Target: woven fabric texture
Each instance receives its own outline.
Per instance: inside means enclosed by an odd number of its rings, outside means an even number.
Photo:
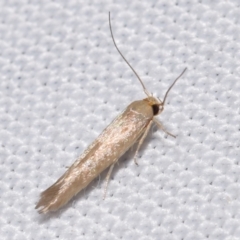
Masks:
[[[0,7],[0,235],[3,240],[83,239],[88,240],[160,240],[240,240],[240,62],[240,1],[195,1],[180,0],[138,1],[89,1],[66,0],[58,1],[14,0],[6,1],[0,0]],[[151,130],[138,155],[138,167],[132,162],[135,148],[131,148],[115,165],[108,188],[106,199],[102,199],[107,170],[103,173],[65,206],[56,212],[41,216],[35,209],[40,193],[56,181],[106,126],[132,102],[146,97],[138,80],[115,49],[109,32],[108,15],[110,10],[114,35],[120,49],[141,77],[150,92],[161,99],[174,79],[187,67],[187,71],[170,92],[163,113],[158,117],[168,131],[175,134],[176,138],[168,136],[154,126]]]

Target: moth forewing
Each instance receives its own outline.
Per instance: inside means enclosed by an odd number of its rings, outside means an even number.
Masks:
[[[116,45],[113,35],[110,20],[110,12],[109,15],[109,23],[112,39],[117,50],[123,58],[124,60],[133,71],[139,80],[147,97],[145,99],[133,102],[117,117],[113,121],[71,166],[56,182],[42,193],[39,201],[36,206],[40,213],[45,213],[57,210],[64,205],[75,195],[83,189],[95,178],[103,171],[111,165],[107,178],[107,183],[110,176],[113,166],[122,155],[138,140],[139,140],[136,153],[134,158],[136,163],[136,155],[148,132],[153,121],[159,124],[154,118],[154,116],[160,114],[163,110],[164,104],[169,91],[186,69],[183,72],[173,83],[167,91],[162,102],[149,94],[142,81],[130,64],[126,60]],[[160,124],[160,128],[164,130],[164,129]]]
[[[151,107],[146,100],[139,100],[141,101],[136,101],[130,104],[123,113],[118,116],[99,136],[85,151],[81,157],[73,164],[59,180],[41,194],[41,197],[36,207],[41,213],[45,213],[56,210],[67,203],[71,198],[84,188],[104,170],[117,161],[136,141],[142,134],[152,119],[153,117],[153,112]]]

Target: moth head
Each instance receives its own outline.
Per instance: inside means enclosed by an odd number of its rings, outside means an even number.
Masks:
[[[148,103],[151,107],[153,111],[153,114],[154,116],[159,114],[163,111],[164,107],[164,103],[159,99],[153,97],[149,97],[145,99],[144,100],[148,102]]]

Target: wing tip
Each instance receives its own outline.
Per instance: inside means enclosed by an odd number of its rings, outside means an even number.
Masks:
[[[55,184],[53,185],[41,193],[40,198],[40,199],[37,204],[36,203],[35,209],[37,209],[40,214],[45,214],[51,211],[55,211],[60,207],[62,206],[61,201],[62,203],[60,196],[59,197],[59,192],[60,188],[58,184]]]

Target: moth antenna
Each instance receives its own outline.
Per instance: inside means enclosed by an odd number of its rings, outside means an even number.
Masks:
[[[115,47],[123,59],[131,69],[134,73],[140,82],[146,95],[149,97],[151,97],[150,93],[148,91],[145,86],[143,82],[137,73],[134,69],[126,59],[121,52],[117,46],[117,45],[114,38],[112,29],[111,24],[110,11],[109,13],[109,25],[112,39],[115,46]]]
[[[187,69],[186,67],[181,74],[175,79],[171,86],[170,86],[165,94],[163,101],[163,105],[164,105],[169,92],[178,80],[179,79],[180,79],[183,74],[184,74]]]

